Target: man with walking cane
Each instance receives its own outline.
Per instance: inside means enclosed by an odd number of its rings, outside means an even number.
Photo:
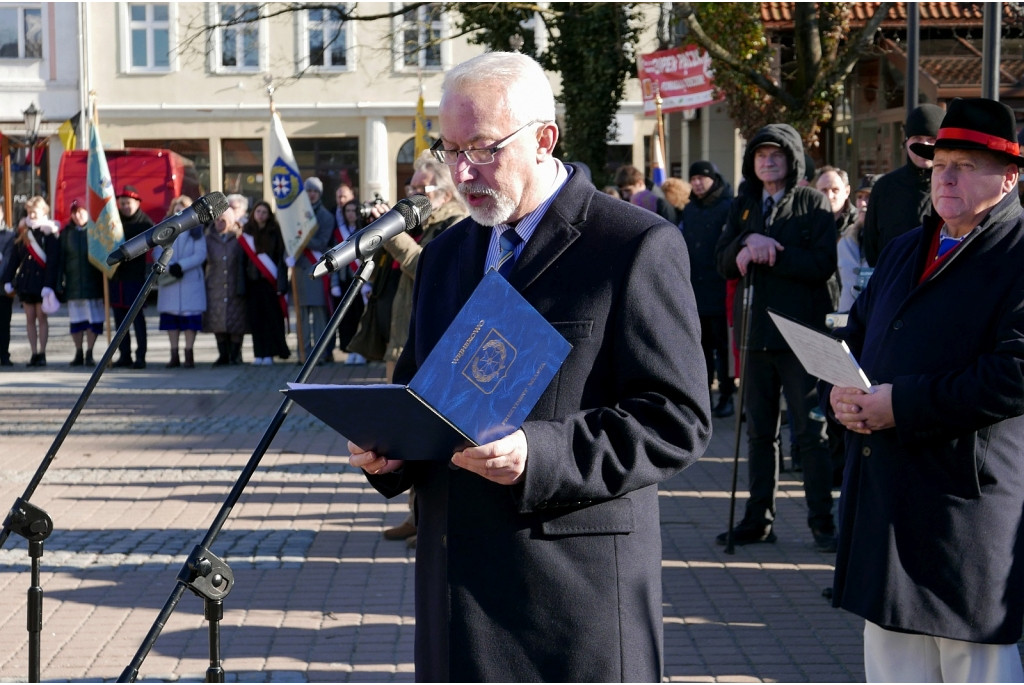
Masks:
[[[780,424],[780,393],[784,394],[803,461],[805,498],[808,508],[808,523],[817,551],[835,552],[836,544],[832,507],[832,476],[824,421],[813,419],[810,412],[818,405],[814,379],[804,369],[770,319],[769,308],[824,331],[826,314],[833,310],[827,282],[836,269],[836,244],[834,220],[827,198],[814,188],[798,186],[805,167],[802,141],[797,131],[787,124],[769,124],[755,134],[746,148],[742,168],[745,184],[734,201],[716,250],[719,271],[726,279],[744,278],[743,287],[736,292],[736,307],[741,308],[747,297],[749,310],[738,312],[735,320],[745,322],[742,344],[745,350],[740,389],[747,422],[750,497],[741,522],[716,538],[718,543],[742,545],[777,540],[773,531],[779,463],[777,436]]]

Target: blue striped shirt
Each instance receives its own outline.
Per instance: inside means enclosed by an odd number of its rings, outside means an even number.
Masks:
[[[555,159],[557,167],[556,176],[549,195],[537,208],[522,218],[515,227],[517,234],[522,238],[522,242],[517,247],[514,254],[515,260],[519,258],[527,242],[530,238],[549,207],[569,178],[572,172],[571,168],[565,167],[559,160]],[[501,250],[499,239],[502,233],[512,227],[508,224],[498,224],[493,226],[485,263],[485,273],[496,265]]]

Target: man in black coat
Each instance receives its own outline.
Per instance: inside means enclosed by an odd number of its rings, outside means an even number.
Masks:
[[[931,159],[913,152],[912,145],[933,145],[945,110],[936,105],[924,104],[914,109],[907,117],[904,127],[904,147],[908,156],[905,165],[884,175],[877,180],[872,190],[861,234],[862,251],[869,265],[874,267],[884,246],[894,238],[920,225],[931,207],[930,193]]]
[[[600,193],[581,172],[551,156],[558,137],[553,96],[544,69],[524,54],[491,52],[461,64],[446,75],[439,112],[440,136],[434,154],[448,165],[472,216],[441,233],[422,252],[415,281],[410,336],[395,369],[394,382],[408,383],[498,256],[503,231],[514,230],[522,242],[508,281],[570,342],[572,351],[520,429],[496,441],[434,460],[401,462],[350,445],[352,465],[363,468],[378,491],[392,497],[415,485],[417,520],[415,677],[420,681],[513,682],[661,681],[664,660],[658,484],[701,457],[710,436],[710,410],[685,244],[677,228],[652,213]]]
[[[848,429],[833,603],[865,618],[865,662],[868,681],[947,682],[1021,682],[1024,676],[1017,647],[1024,618],[1024,391],[1024,216],[1017,194],[1019,167],[1024,161],[1016,140],[1014,112],[1002,102],[979,98],[951,101],[934,147],[916,145],[915,153],[934,158],[931,198],[936,212],[924,225],[892,241],[851,310],[847,327],[837,332],[848,344],[873,384],[871,393],[822,385],[835,419]]]
[[[741,344],[747,346],[746,363],[740,376],[747,421],[750,495],[742,521],[730,532],[736,545],[775,541],[774,526],[779,460],[780,393],[784,394],[802,464],[809,525],[816,549],[823,552],[835,552],[834,522],[832,512],[832,470],[827,444],[825,421],[810,417],[817,404],[815,381],[805,370],[767,314],[770,308],[823,331],[832,305],[828,282],[837,269],[835,221],[827,198],[814,188],[797,185],[804,172],[803,144],[799,134],[788,124],[768,124],[752,137],[746,149],[742,167],[745,184],[730,208],[726,226],[717,246],[718,269],[726,279],[745,278],[736,295],[738,313],[735,320],[744,332]],[[718,544],[728,544],[729,530],[717,537]],[[749,315],[740,305],[749,298]]]
[[[732,188],[723,178],[711,162],[702,160],[692,163],[688,172],[692,189],[690,202],[682,209],[680,223],[690,259],[691,279],[701,324],[701,343],[706,359],[709,394],[716,374],[719,388],[719,399],[712,412],[717,419],[734,415],[733,395],[735,390],[735,381],[730,369],[732,354],[727,317],[726,281],[718,271],[715,250],[724,228],[733,197]]]
[[[109,281],[110,303],[115,319],[115,324],[119,328],[142,289],[147,277],[148,269],[146,256],[141,256],[132,260],[121,263]],[[125,185],[117,197],[118,209],[123,228],[125,242],[143,233],[154,225],[153,221],[141,208],[141,195],[133,185]],[[142,369],[146,368],[147,336],[147,328],[143,307],[132,323],[136,339],[136,350],[134,363],[132,359],[130,334],[125,335],[119,347],[119,358],[113,365],[119,367]]]

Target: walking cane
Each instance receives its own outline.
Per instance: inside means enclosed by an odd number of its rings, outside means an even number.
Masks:
[[[733,532],[735,516],[735,506],[742,425],[743,421],[745,389],[747,384],[747,364],[750,330],[752,317],[753,277],[756,266],[752,262],[748,267],[748,272],[744,278],[740,338],[741,342],[740,353],[740,375],[739,390],[735,408],[735,430],[733,468],[732,476],[729,519],[726,537],[725,553],[734,554]]]

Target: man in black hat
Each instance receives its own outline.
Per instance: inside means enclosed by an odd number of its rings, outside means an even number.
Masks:
[[[143,256],[120,264],[110,280],[110,302],[116,324],[119,328],[135,300],[141,291],[147,276],[147,259]],[[125,240],[129,240],[151,228],[154,224],[150,217],[141,210],[141,195],[133,185],[125,185],[116,198]],[[130,335],[126,334],[119,347],[119,358],[113,365],[117,367],[142,369],[146,368],[147,330],[143,309],[139,311],[133,323],[136,340],[136,353],[134,363],[132,359]]]
[[[904,147],[907,153],[907,161],[905,165],[880,177],[872,190],[861,234],[862,251],[870,267],[875,265],[883,247],[895,237],[920,225],[931,207],[930,192],[931,158],[915,153],[911,146],[933,144],[945,111],[937,105],[925,104],[917,107],[907,117],[904,127],[905,136]]]
[[[851,309],[847,327],[836,333],[847,342],[873,384],[872,392],[821,386],[833,417],[848,429],[833,603],[866,619],[864,647],[867,681],[971,682],[992,681],[1020,682],[1024,677],[1016,643],[1021,639],[1024,609],[1024,392],[1024,212],[1016,194],[1021,158],[1012,109],[998,102],[980,98],[951,101],[933,146],[915,144],[913,152],[934,161],[930,192],[935,211],[921,226],[895,239],[883,253],[869,282]]]

